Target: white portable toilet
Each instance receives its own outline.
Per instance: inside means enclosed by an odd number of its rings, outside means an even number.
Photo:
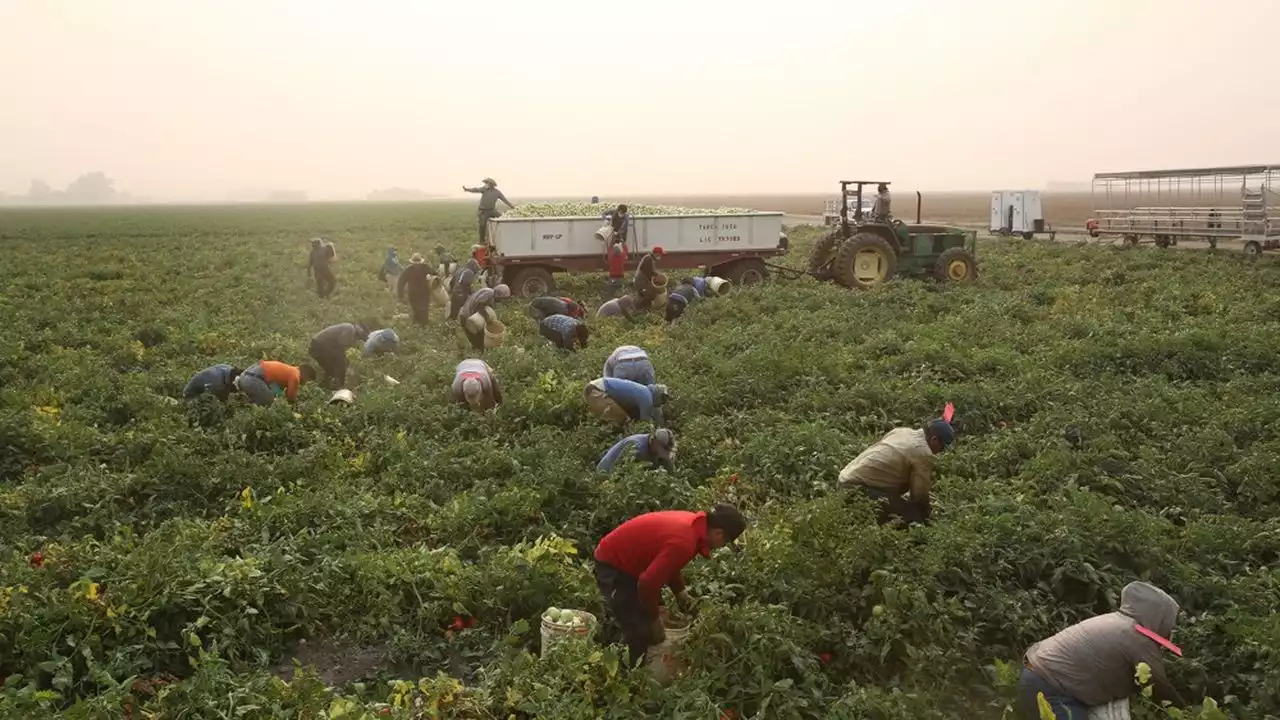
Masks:
[[[989,229],[993,234],[1006,235],[1020,235],[1029,240],[1037,233],[1043,233],[1049,230],[1044,219],[1039,191],[1033,190],[1004,190],[992,192]]]

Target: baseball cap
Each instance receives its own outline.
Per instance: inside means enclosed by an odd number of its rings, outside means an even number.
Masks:
[[[660,256],[665,256],[665,249],[661,246],[655,246],[652,250],[653,254]]]
[[[726,543],[737,549],[735,541],[748,526],[748,520],[734,505],[721,503],[715,505],[707,515],[708,523],[724,530]]]
[[[929,423],[927,427],[929,434],[939,439],[945,448],[950,448],[954,440],[954,431],[950,423],[941,419],[935,419]]]

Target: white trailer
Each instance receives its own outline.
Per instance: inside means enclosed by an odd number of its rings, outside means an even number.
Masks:
[[[760,282],[769,274],[764,259],[787,253],[788,240],[782,229],[783,212],[755,212],[742,214],[633,216],[627,238],[627,268],[634,268],[642,256],[660,245],[664,250],[660,270],[705,267],[709,272],[743,285]],[[598,217],[500,218],[489,220],[486,264],[511,287],[513,295],[529,297],[547,294],[554,288],[554,273],[569,271],[607,271],[606,244],[595,235],[605,222]]]
[[[1028,240],[1038,233],[1049,233],[1052,237],[1056,234],[1045,221],[1039,192],[1035,190],[1004,190],[993,192],[991,198],[989,230],[994,234],[1003,235],[1019,235]]]

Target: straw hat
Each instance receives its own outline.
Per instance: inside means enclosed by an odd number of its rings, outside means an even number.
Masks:
[[[423,256],[419,253],[414,253],[410,259],[411,264],[421,264],[425,262]]]

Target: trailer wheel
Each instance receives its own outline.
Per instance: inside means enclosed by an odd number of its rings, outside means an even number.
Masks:
[[[514,296],[519,297],[538,297],[548,295],[555,287],[554,277],[550,271],[543,267],[527,267],[518,270],[513,273],[508,284]]]
[[[955,247],[942,252],[934,266],[934,277],[941,282],[953,282],[957,283],[974,281],[977,277],[978,270],[975,258],[965,248]]]
[[[730,264],[726,279],[730,280],[735,286],[757,285],[763,282],[768,277],[768,272],[764,262],[758,259],[745,259]]]
[[[843,285],[852,289],[869,289],[881,285],[893,276],[897,270],[897,255],[890,243],[880,236],[873,233],[865,232],[856,235],[842,244],[839,249],[834,263],[836,279]]]
[[[1027,231],[1022,233],[1022,238],[1025,240],[1032,240],[1034,237],[1034,232]]]
[[[1139,236],[1130,234],[1123,236],[1124,244],[1130,247],[1136,247],[1139,243]]]
[[[1171,237],[1162,235],[1155,237],[1155,245],[1160,248],[1168,248],[1172,245]]]
[[[831,268],[841,236],[838,229],[819,238],[813,247],[811,251],[808,263],[808,272],[820,280],[827,280],[832,278],[834,274]]]
[[[1243,244],[1243,251],[1246,257],[1253,259],[1257,259],[1262,253],[1262,245],[1256,241],[1249,241]]]

